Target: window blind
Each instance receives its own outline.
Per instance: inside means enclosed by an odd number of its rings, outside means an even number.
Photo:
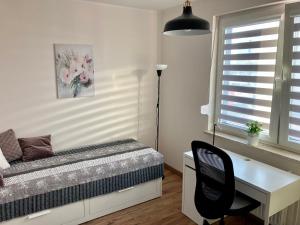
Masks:
[[[290,90],[289,97],[290,95],[289,119],[289,123],[288,140],[292,142],[300,143],[300,16],[296,17],[294,17],[293,22],[293,43],[292,64],[291,85]]]
[[[225,27],[224,42],[224,49],[223,58],[221,103],[220,102],[219,122],[220,124],[242,129],[245,129],[247,121],[258,121],[263,124],[263,128],[265,133],[269,132],[273,90],[273,85],[274,81],[279,27],[280,23],[280,19],[275,20],[261,21],[254,24],[247,24],[242,26],[230,27]]]

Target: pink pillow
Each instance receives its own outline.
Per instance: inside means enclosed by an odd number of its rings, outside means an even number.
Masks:
[[[54,155],[51,144],[51,135],[46,135],[46,136],[27,138],[22,138],[18,139],[20,145],[23,152],[23,158],[22,156],[23,161],[31,161],[45,158],[50,157]]]

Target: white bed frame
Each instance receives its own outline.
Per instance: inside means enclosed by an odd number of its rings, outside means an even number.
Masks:
[[[145,183],[126,189],[108,194],[85,200],[63,206],[39,212],[29,215],[0,223],[0,225],[75,225],[83,223],[103,216],[153,199],[160,197],[162,194],[162,178]]]

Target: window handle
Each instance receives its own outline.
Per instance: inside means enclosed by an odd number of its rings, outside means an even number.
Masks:
[[[283,80],[280,78],[275,78],[275,87],[276,89],[280,89],[281,88],[284,81],[285,80]]]

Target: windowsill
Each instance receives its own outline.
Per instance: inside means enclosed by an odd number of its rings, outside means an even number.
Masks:
[[[230,141],[246,145],[250,147],[251,148],[267,152],[289,159],[300,163],[300,154],[295,153],[284,149],[269,145],[264,143],[260,143],[256,146],[249,146],[246,139],[232,135],[220,132],[216,132],[216,137],[222,138],[223,139],[230,140]],[[213,132],[208,130],[207,130],[203,132],[210,135],[213,135]]]

